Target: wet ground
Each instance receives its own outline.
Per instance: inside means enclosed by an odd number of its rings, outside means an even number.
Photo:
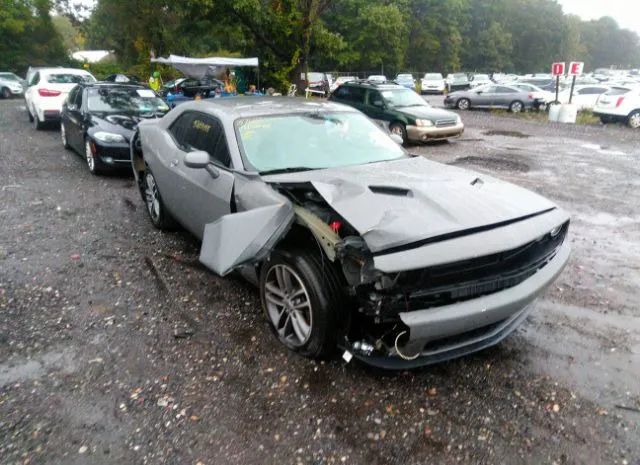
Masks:
[[[62,149],[57,130],[36,131],[29,126],[21,100],[0,101],[0,463],[5,464],[449,464],[640,464],[640,251],[640,134],[624,128],[552,126],[479,112],[463,113],[467,129],[459,141],[411,148],[411,152],[518,183],[552,199],[571,213],[572,260],[556,284],[538,302],[536,311],[520,329],[500,345],[473,356],[421,370],[388,374],[339,360],[319,364],[290,354],[274,340],[260,311],[257,292],[239,279],[217,277],[197,264],[199,244],[185,232],[161,233],[152,228],[130,176],[91,177],[81,157]]]

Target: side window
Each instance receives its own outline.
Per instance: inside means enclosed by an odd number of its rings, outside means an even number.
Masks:
[[[40,80],[40,73],[38,72],[36,72],[33,76],[30,83],[28,84],[31,86],[38,84]]]
[[[350,90],[351,98],[349,99],[355,103],[364,103],[365,99],[366,89],[358,87],[352,87]]]
[[[381,93],[379,91],[369,90],[368,95],[368,102],[367,100],[368,105],[374,105],[374,102],[378,101],[382,102],[383,100]]]
[[[207,152],[215,163],[225,167],[229,167],[231,163],[230,156],[222,124],[215,118],[201,113],[193,112],[186,112],[175,121],[170,128],[170,131],[182,149],[186,151],[193,150],[201,150]]]
[[[348,100],[349,98],[350,92],[350,88],[346,86],[340,86],[334,93],[334,97],[340,100]]]
[[[80,86],[76,86],[75,90],[76,88],[75,104],[79,111],[80,110],[81,110],[83,103],[83,99],[84,89]]]
[[[514,93],[515,91],[515,90],[508,87],[500,86],[497,87],[495,92],[500,93]]]
[[[75,103],[76,95],[78,91],[78,86],[75,86],[70,92],[67,98],[69,105],[74,105]]]

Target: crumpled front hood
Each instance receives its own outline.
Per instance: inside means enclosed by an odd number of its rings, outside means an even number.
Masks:
[[[424,105],[426,106],[404,107],[397,107],[396,110],[409,115],[415,118],[424,119],[428,119],[433,121],[442,120],[447,120],[456,119],[456,114],[450,111],[435,108]]]
[[[553,203],[534,193],[509,183],[480,174],[417,157],[372,164],[265,176],[264,180],[269,183],[310,183],[332,208],[353,226],[363,238],[373,253],[435,237],[513,220],[554,208]]]

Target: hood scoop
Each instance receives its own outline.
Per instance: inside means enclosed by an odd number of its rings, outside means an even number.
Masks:
[[[410,189],[394,186],[370,185],[368,187],[371,192],[375,194],[394,196],[401,197],[413,197],[413,193]]]

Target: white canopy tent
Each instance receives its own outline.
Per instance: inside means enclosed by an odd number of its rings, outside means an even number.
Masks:
[[[258,58],[234,58],[222,57],[192,58],[175,55],[171,55],[167,58],[152,58],[151,62],[170,65],[182,72],[185,76],[195,78],[201,78],[216,73],[221,67],[258,67],[259,63]]]

